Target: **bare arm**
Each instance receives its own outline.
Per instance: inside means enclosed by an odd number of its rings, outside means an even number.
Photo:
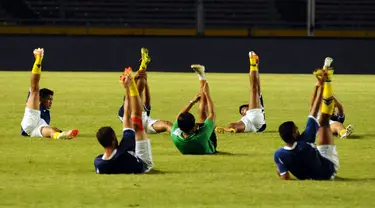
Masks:
[[[187,112],[189,112],[191,108],[195,105],[197,101],[193,100],[191,100],[189,104],[184,107],[178,114],[176,118],[176,120],[179,118],[180,114]]]
[[[290,180],[291,178],[289,172],[288,172],[283,175],[279,175],[281,180]]]
[[[313,104],[310,110],[309,116],[310,115],[316,118],[320,108],[321,104],[323,91],[323,87],[322,86],[318,88],[316,96]]]
[[[344,109],[342,104],[338,99],[335,94],[333,97],[335,103],[335,107],[336,106],[338,110],[338,114],[342,116],[343,114],[344,116]]]
[[[131,117],[131,111],[130,100],[129,87],[127,86],[125,86],[126,92],[126,94],[124,102],[124,107],[123,124],[123,128],[133,128]]]
[[[310,106],[310,110],[308,111],[311,111],[313,107],[314,103],[316,99],[317,94],[319,87],[318,83],[317,83],[314,88],[313,94],[312,97]]]
[[[291,178],[290,174],[289,173],[289,172],[284,173],[286,174],[280,175],[280,172],[278,168],[275,170],[277,171],[277,175],[279,176],[281,180],[290,180]]]

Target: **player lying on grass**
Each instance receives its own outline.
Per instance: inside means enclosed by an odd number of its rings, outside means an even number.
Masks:
[[[130,75],[131,71],[129,69],[121,76],[120,81],[125,89],[126,94],[124,103],[123,126],[123,135],[119,145],[114,131],[111,127],[107,126],[99,129],[96,135],[98,141],[104,148],[104,153],[96,157],[94,161],[95,170],[99,174],[144,173],[152,169],[153,165],[150,140],[148,139],[142,123],[142,103],[135,81]]]
[[[334,178],[339,167],[339,161],[331,129],[330,130],[329,121],[333,113],[334,108],[334,104],[332,82],[333,70],[329,68],[321,70],[323,69],[316,70],[319,74],[318,78],[320,82],[316,97],[313,106],[310,110],[310,114],[308,118],[306,128],[301,135],[294,122],[288,121],[280,125],[279,129],[279,133],[281,137],[286,144],[286,146],[277,150],[274,155],[274,160],[277,166],[277,171],[280,178],[286,180],[291,179],[290,173],[294,175],[297,179],[303,180],[307,179],[320,180],[329,180]],[[321,114],[319,122],[316,118],[320,107],[321,105]],[[316,142],[317,146],[315,146],[315,142],[316,134],[318,134],[318,138]]]
[[[216,115],[213,102],[210,93],[208,84],[205,77],[205,67],[201,65],[192,65],[193,70],[197,73],[200,81],[200,91],[198,95],[185,106],[177,116],[177,119],[174,123],[172,127],[171,137],[173,142],[179,151],[183,154],[211,154],[216,153],[217,141],[216,135],[214,131],[214,125]],[[195,117],[189,111],[199,100],[200,102],[198,109],[199,115],[199,123],[195,123]]]
[[[249,74],[250,82],[250,96],[249,103],[240,106],[239,111],[243,117],[238,122],[234,123],[229,123],[226,127],[222,127],[218,126],[215,130],[219,133],[229,132],[233,133],[252,132],[261,132],[265,131],[266,127],[266,122],[265,118],[263,100],[260,85],[259,70],[258,72],[259,58],[252,50],[249,54],[250,64],[250,70]]]
[[[151,100],[150,89],[147,80],[147,72],[146,74],[147,65],[150,63],[151,59],[146,48],[142,48],[141,51],[142,61],[138,71],[135,78],[140,95],[141,99],[144,94],[144,103],[143,108],[144,110],[142,114],[142,119],[143,125],[148,135],[149,134],[153,134],[165,132],[171,132],[172,123],[168,121],[162,120],[155,120],[150,117],[151,109]],[[118,116],[122,122],[122,118],[124,110],[123,105],[118,109]]]
[[[336,95],[333,95],[334,102],[335,108],[334,107],[334,112],[329,121],[331,130],[334,135],[338,135],[341,138],[346,138],[350,136],[353,132],[354,128],[354,126],[349,124],[345,129],[345,125],[344,127],[345,116],[344,109],[342,104],[338,99]],[[317,91],[319,87],[319,83],[318,82],[315,86],[315,87],[312,100],[314,100],[317,93]],[[328,60],[332,60],[333,62],[333,58],[327,57]],[[331,64],[330,62],[327,62],[327,64]],[[318,115],[318,120],[319,118],[319,113]],[[326,67],[330,67],[330,65],[329,66]]]
[[[38,137],[48,137],[54,139],[71,139],[77,136],[78,130],[75,129],[66,131],[62,131],[55,127],[50,126],[51,117],[50,114],[50,109],[52,105],[53,96],[54,92],[46,88],[40,89],[39,84],[40,79],[41,75],[42,66],[42,62],[44,55],[44,48],[38,48],[33,51],[35,59],[31,74],[31,83],[28,96],[25,110],[23,118],[21,122],[21,133],[23,136]]]

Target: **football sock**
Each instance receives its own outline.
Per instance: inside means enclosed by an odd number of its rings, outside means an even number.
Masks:
[[[41,64],[42,60],[40,56],[37,56],[35,61],[33,65],[32,72],[34,74],[41,74]]]
[[[59,132],[57,132],[53,134],[52,139],[57,139],[58,137],[61,133]]]
[[[343,131],[342,129],[339,133],[340,138],[346,131],[344,128]]]
[[[131,79],[131,83],[129,88],[130,94],[130,96],[139,96],[139,90],[138,92],[137,86],[135,82],[133,76]]]
[[[333,88],[331,80],[327,80],[324,84],[323,95],[323,100],[322,104],[321,113],[327,114],[331,116],[334,110],[333,89]]]

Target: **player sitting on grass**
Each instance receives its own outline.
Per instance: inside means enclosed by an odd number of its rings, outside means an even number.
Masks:
[[[286,146],[277,150],[274,155],[274,160],[277,166],[278,175],[279,175],[281,179],[288,180],[291,178],[289,171],[297,178],[301,180],[309,179],[318,180],[328,180],[333,179],[339,167],[339,161],[332,133],[329,124],[329,119],[331,118],[334,108],[334,104],[332,83],[333,69],[327,68],[316,70],[320,84],[313,106],[310,110],[310,115],[308,118],[306,128],[304,132],[300,134],[297,127],[293,121],[287,121],[280,125],[279,130],[280,136],[286,144]],[[316,118],[321,105],[321,116],[319,122]],[[317,146],[314,145],[317,132],[318,133]]]
[[[217,141],[216,135],[214,131],[214,126],[215,118],[216,114],[214,109],[214,105],[210,95],[208,83],[206,82],[205,75],[205,67],[201,65],[192,65],[193,70],[197,73],[200,81],[200,91],[198,95],[185,107],[181,111],[177,116],[177,122],[176,120],[172,127],[171,137],[173,142],[178,149],[182,154],[211,154],[216,153]],[[199,113],[199,123],[195,123],[195,118],[189,111],[199,100],[200,102],[198,109]]]
[[[96,157],[94,161],[94,165],[97,173],[102,174],[141,173],[148,172],[154,165],[152,160],[151,145],[146,133],[143,127],[141,118],[142,114],[142,102],[135,82],[131,75],[130,76],[131,70],[128,69],[120,78],[121,83],[125,89],[126,93],[124,104],[123,127],[123,135],[119,145],[114,130],[110,127],[101,127],[96,134],[98,141],[104,148],[104,153]]]
[[[142,48],[141,51],[142,61],[138,71],[135,78],[140,95],[141,99],[144,94],[144,103],[143,108],[144,110],[142,114],[142,119],[143,125],[148,135],[149,134],[153,134],[165,132],[171,132],[172,123],[168,121],[162,120],[155,120],[150,117],[151,109],[151,98],[149,85],[148,85],[146,69],[151,60],[149,56],[147,48]],[[118,115],[121,121],[124,112],[123,104],[118,111]]]
[[[222,127],[218,126],[215,130],[219,133],[229,132],[233,133],[250,132],[261,132],[265,131],[266,127],[266,122],[265,118],[263,100],[260,85],[259,70],[258,72],[259,58],[252,50],[249,54],[250,64],[250,70],[249,74],[250,82],[250,96],[249,103],[244,105],[240,106],[239,111],[242,116],[241,120],[235,123],[229,123],[226,127]]]
[[[345,119],[345,115],[343,106],[341,102],[338,99],[336,95],[333,96],[333,97],[335,105],[335,109],[333,114],[330,119],[330,128],[334,135],[338,135],[341,138],[346,138],[350,137],[354,130],[354,126],[350,124],[345,128],[344,123]]]
[[[62,131],[55,127],[51,127],[50,124],[51,117],[50,116],[50,109],[52,105],[53,96],[54,92],[46,88],[40,89],[39,87],[39,83],[41,75],[42,66],[42,62],[44,55],[44,48],[38,48],[33,51],[35,59],[31,74],[31,84],[28,96],[24,115],[21,124],[21,133],[23,136],[38,137],[48,137],[54,139],[71,139],[77,136],[79,130],[73,129],[75,130]]]
[[[354,126],[349,124],[345,129],[345,125],[344,127],[345,116],[344,109],[342,104],[334,94],[333,96],[335,106],[334,111],[334,112],[329,121],[331,130],[334,135],[338,135],[341,138],[346,138],[350,136],[353,132],[354,128]],[[318,82],[315,86],[314,92],[312,100],[315,100],[315,97],[317,93],[317,91],[319,87],[319,83]],[[327,66],[325,67],[330,67],[332,62],[328,61],[327,62]],[[325,59],[333,61],[333,59],[329,57]],[[318,115],[318,120],[319,118],[319,113]]]

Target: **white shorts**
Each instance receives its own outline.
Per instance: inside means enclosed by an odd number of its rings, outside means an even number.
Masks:
[[[142,112],[142,124],[144,128],[146,133],[149,134],[157,134],[157,133],[153,127],[152,126],[154,123],[158,121],[159,120],[155,120],[148,116],[146,112]],[[118,118],[122,121],[121,122],[123,121],[123,117],[118,116],[120,117]]]
[[[329,120],[329,123],[330,125],[334,123],[337,123],[341,124],[341,123],[337,121]]]
[[[152,126],[152,125],[159,120],[157,120],[152,119],[149,115],[148,117],[146,112],[143,112],[142,115],[142,124],[145,129],[146,133],[149,134],[155,134],[157,133],[153,127]]]
[[[257,132],[266,122],[261,108],[257,108],[259,109],[251,109],[247,111],[245,116],[242,117],[240,121],[242,121],[243,122],[245,126],[245,131],[243,132]]]
[[[27,107],[26,106],[25,111],[23,118],[21,122],[21,126],[24,131],[31,137],[43,137],[42,133],[41,131],[42,127],[49,126],[44,120],[45,119],[40,118],[41,114],[41,113],[39,110],[31,109]]]
[[[319,152],[321,155],[322,156],[330,161],[334,164],[334,167],[336,171],[337,172],[339,168],[339,160],[337,150],[335,145],[318,145],[317,148]]]
[[[136,145],[135,147],[136,153],[135,151],[136,156],[146,163],[147,167],[145,171],[146,172],[150,171],[153,167],[154,165],[152,157],[151,144],[149,139],[145,139],[147,140],[136,141]]]

